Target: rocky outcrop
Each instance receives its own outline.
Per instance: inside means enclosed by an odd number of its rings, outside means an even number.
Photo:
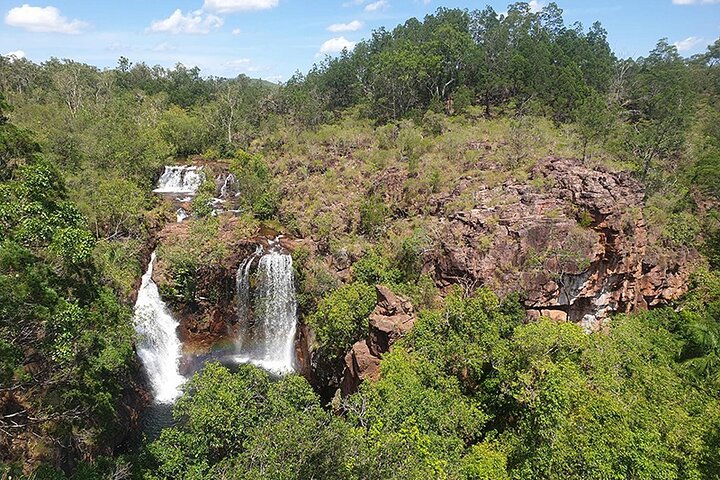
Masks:
[[[687,247],[672,249],[662,247],[657,234],[647,227],[642,215],[643,189],[628,173],[615,173],[587,167],[579,160],[551,157],[539,162],[531,172],[529,180],[508,181],[497,187],[480,189],[476,195],[479,200],[474,209],[454,214],[442,219],[438,248],[428,255],[426,268],[434,277],[439,286],[446,289],[457,283],[469,291],[484,285],[501,295],[522,291],[524,304],[530,317],[547,316],[560,321],[581,322],[588,330],[599,329],[609,313],[627,312],[670,303],[685,292],[688,278],[700,256]]]
[[[389,351],[394,343],[411,329],[415,321],[415,314],[413,306],[406,300],[396,295],[385,286],[376,285],[377,304],[369,319],[369,333],[368,338],[355,343],[345,358],[345,368],[340,392],[345,395],[355,392],[362,381],[367,380],[375,380],[379,374],[379,365],[382,354]]]

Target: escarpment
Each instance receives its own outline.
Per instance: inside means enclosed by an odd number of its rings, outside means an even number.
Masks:
[[[459,286],[468,294],[483,286],[502,296],[518,291],[529,319],[542,316],[581,324],[588,331],[601,329],[608,316],[670,304],[686,292],[689,276],[701,258],[691,247],[669,248],[643,218],[643,188],[629,173],[589,167],[579,160],[549,156],[535,163],[525,178],[510,178],[498,186],[470,176],[462,180],[448,198],[430,195],[425,200],[436,207],[427,219],[432,228],[433,247],[424,251],[421,270],[430,276],[442,295]],[[250,230],[241,217],[223,212],[231,209],[237,180],[215,164],[212,175],[215,180],[217,217],[212,231],[197,233],[198,223],[191,218],[169,223],[157,234],[158,247],[168,255],[160,257],[154,277],[180,324],[179,331],[186,352],[205,352],[238,336],[237,272],[240,265],[279,234],[257,224]],[[376,378],[381,356],[412,327],[416,315],[411,303],[378,284],[376,308],[368,319],[368,336],[354,343],[343,359],[336,362],[318,361],[314,334],[304,321],[300,310],[294,355],[296,369],[328,396],[338,387],[344,395],[354,392],[363,380]],[[337,252],[320,247],[310,238],[298,240],[280,236],[278,241],[286,252],[300,247],[325,266],[337,285],[353,281],[353,259],[345,249]],[[404,175],[397,168],[388,174],[380,172],[381,190],[401,195]],[[454,196],[470,191],[476,200],[474,208],[446,213],[446,206]],[[194,250],[195,261],[186,263],[181,255],[184,249]],[[207,235],[204,244],[197,244],[198,235]],[[225,209],[219,204],[225,198]]]
[[[694,248],[664,248],[656,233],[646,225],[643,216],[643,189],[627,172],[615,173],[587,167],[578,160],[551,157],[539,161],[533,169],[527,182],[510,181],[493,188],[482,188],[477,192],[478,204],[473,209],[452,214],[440,219],[440,231],[437,248],[426,257],[426,266],[440,287],[446,289],[457,283],[469,291],[484,285],[501,295],[516,291],[520,292],[529,317],[546,316],[563,321],[580,322],[588,330],[600,328],[603,319],[616,312],[628,312],[669,304],[686,292],[689,275],[700,258]]]

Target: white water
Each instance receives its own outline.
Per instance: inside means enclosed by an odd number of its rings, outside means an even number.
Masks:
[[[233,195],[233,192],[237,191],[238,185],[237,179],[234,174],[231,173],[226,176],[220,191],[221,195],[219,196],[224,199],[229,198]]]
[[[181,393],[180,389],[185,380],[179,372],[179,361],[181,354],[181,343],[176,333],[177,323],[169,313],[165,305],[161,300],[157,286],[152,279],[153,269],[156,255],[153,251],[147,271],[143,276],[134,311],[134,325],[139,337],[137,348],[139,356],[144,366],[154,394],[154,398],[157,403],[169,403],[175,400]]]
[[[165,166],[164,172],[158,181],[157,188],[152,192],[159,193],[195,194],[203,180],[202,167],[192,166]]]
[[[190,214],[183,208],[178,208],[176,212],[176,223],[180,223],[184,220],[190,217]]]
[[[282,374],[294,371],[295,358],[294,347],[294,340],[296,328],[296,303],[293,272],[292,257],[279,251],[271,243],[271,249],[267,254],[260,249],[239,266],[237,273],[237,296],[240,327],[238,342],[238,361],[242,363],[249,362],[275,373]],[[255,286],[251,290],[251,282]],[[255,272],[251,270],[256,265]]]

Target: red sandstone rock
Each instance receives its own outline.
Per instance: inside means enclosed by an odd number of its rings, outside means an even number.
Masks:
[[[345,358],[345,368],[341,388],[342,395],[347,395],[356,391],[361,382],[366,379],[375,380],[379,373],[379,365],[382,354],[388,352],[394,343],[411,329],[415,321],[414,307],[405,299],[394,294],[391,290],[384,286],[376,285],[377,304],[369,319],[370,332],[368,338],[355,343]]]
[[[531,173],[531,181],[508,182],[492,189],[480,188],[476,208],[450,215],[440,220],[439,247],[426,258],[426,267],[441,288],[460,283],[468,291],[485,285],[501,296],[517,290],[524,293],[524,303],[530,317],[547,316],[559,321],[581,322],[587,329],[599,329],[603,319],[615,312],[627,312],[667,304],[685,293],[689,276],[700,256],[693,249],[663,249],[642,218],[643,192],[641,186],[626,172],[614,173],[588,168],[579,160],[552,157],[539,161]]]

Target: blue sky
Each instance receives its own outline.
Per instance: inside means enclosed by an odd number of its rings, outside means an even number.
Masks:
[[[508,1],[412,0],[209,0],[49,0],[43,2],[0,0],[0,55],[15,52],[39,63],[51,57],[70,58],[102,67],[113,67],[121,55],[133,61],[171,66],[178,62],[201,68],[203,75],[235,76],[240,73],[275,81],[285,81],[297,70],[304,72],[326,54],[331,54],[368,36],[372,30],[381,26],[391,28],[411,17],[421,18],[441,6],[473,9],[491,5],[500,13],[506,10]],[[580,21],[586,28],[595,20],[600,20],[608,32],[611,45],[618,55],[624,57],[645,55],[663,36],[677,44],[683,55],[698,53],[720,36],[720,0],[558,0],[558,5],[564,10],[566,23]],[[541,7],[546,1],[532,0],[533,9]]]

